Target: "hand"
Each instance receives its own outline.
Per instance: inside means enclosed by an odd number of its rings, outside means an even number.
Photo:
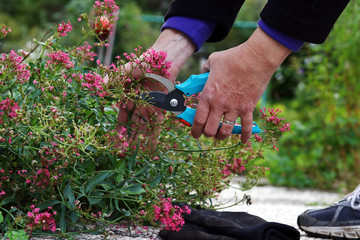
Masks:
[[[229,136],[234,125],[223,123],[219,130],[219,125],[222,120],[234,121],[239,117],[241,117],[242,132],[241,139],[243,143],[247,142],[251,135],[253,119],[253,111],[266,88],[272,75],[280,65],[291,52],[291,51],[273,39],[259,28],[258,28],[246,42],[236,47],[224,51],[212,53],[201,70],[204,72],[210,71],[208,80],[201,95],[193,125],[191,132],[194,138],[198,138],[203,134],[208,137],[214,137],[217,139],[222,140]]]
[[[170,75],[169,80],[175,82],[181,68],[194,51],[195,47],[193,44],[185,35],[178,31],[170,29],[165,29],[160,35],[152,47],[156,51],[162,51],[167,53],[167,61],[172,63],[169,71]],[[126,108],[121,108],[118,117],[118,121],[122,123],[127,123],[129,119],[129,115],[132,111],[132,128],[134,131],[128,140],[130,144],[137,137],[138,133],[143,132],[151,138],[156,140],[159,133],[159,129],[154,131],[148,128],[144,121],[144,118],[150,125],[154,125],[163,121],[163,115],[160,109],[153,107],[136,106],[134,102],[128,101]],[[136,75],[140,78],[141,73],[134,71],[132,72]],[[147,86],[150,90],[154,90],[153,86],[150,84]],[[121,131],[121,126],[118,126],[118,130]],[[150,117],[155,115],[155,118]]]

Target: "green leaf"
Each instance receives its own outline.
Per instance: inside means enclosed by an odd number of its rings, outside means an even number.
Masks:
[[[25,230],[12,230],[10,231],[5,233],[5,237],[9,239],[10,240],[28,240],[29,238],[29,236],[27,236]]]
[[[70,216],[70,220],[74,223],[76,223],[79,219],[79,217],[76,212],[72,212]]]
[[[61,203],[61,201],[57,200],[51,200],[53,201],[48,202],[38,205],[38,206],[41,210],[49,207],[52,207],[56,205]]]
[[[146,166],[136,172],[135,173],[134,175],[137,176],[141,174],[150,168],[149,166]]]
[[[107,105],[104,109],[104,112],[108,115],[112,115],[117,116],[118,114],[112,107],[108,106]]]
[[[75,208],[75,198],[73,194],[71,186],[71,182],[69,181],[64,190],[64,195],[68,200],[69,203],[72,208]]]
[[[104,194],[100,192],[95,192],[93,193],[87,198],[90,204],[93,205],[100,203],[103,200],[102,197]]]
[[[123,174],[119,173],[119,175],[118,173],[115,179],[116,183],[120,183],[123,179]]]
[[[132,170],[135,164],[137,155],[138,155],[140,143],[140,140],[138,140],[138,143],[136,148],[134,152],[130,158],[128,163],[128,167],[129,171],[133,171]]]
[[[142,188],[142,184],[138,183],[130,185],[129,186],[122,189],[120,190],[123,192],[129,194],[138,194],[143,193],[146,191]]]
[[[100,173],[93,178],[88,180],[88,184],[86,188],[86,192],[87,194],[91,191],[94,186],[99,184],[103,182],[106,178],[112,174],[112,172],[103,172],[101,173]]]
[[[61,209],[60,224],[60,229],[62,233],[65,233],[66,231],[66,220],[65,215],[66,207],[64,203],[61,204]]]
[[[161,174],[161,175],[157,177],[151,181],[150,180],[149,187],[150,188],[155,188],[161,181],[164,175],[165,174]]]
[[[0,211],[0,223],[2,223],[4,219],[2,213]]]

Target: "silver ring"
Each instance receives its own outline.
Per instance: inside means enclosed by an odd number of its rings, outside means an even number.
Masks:
[[[224,119],[223,118],[223,123],[230,125],[234,125],[235,123],[235,121],[231,121]]]

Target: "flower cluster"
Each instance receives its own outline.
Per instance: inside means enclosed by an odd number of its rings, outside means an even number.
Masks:
[[[225,167],[222,171],[222,173],[225,175],[223,176],[228,176],[231,174],[240,174],[244,171],[246,170],[246,162],[241,158],[233,158],[231,163],[229,160],[225,166]]]
[[[182,208],[176,205],[174,207],[171,202],[173,200],[170,198],[161,198],[160,201],[159,206],[157,205],[153,205],[155,215],[155,219],[156,221],[160,221],[165,227],[165,229],[175,231],[179,231],[184,224],[185,222],[183,218],[183,214],[190,214],[191,210],[186,206]]]
[[[158,70],[156,73],[163,76],[170,76],[169,72],[167,71],[169,70],[171,66],[171,62],[168,62],[166,59],[167,55],[166,52],[158,51],[153,50],[155,49],[150,48],[142,55],[142,59],[143,57],[145,61],[150,66],[147,71],[150,73],[154,73],[153,69],[160,70],[160,73]]]
[[[117,13],[119,9],[119,8],[113,0],[106,0],[102,1],[95,1],[95,4],[93,5],[94,9],[94,14],[95,14],[93,26],[95,32],[98,36],[100,40],[104,41],[109,35],[111,31],[113,24],[118,20]]]
[[[69,69],[74,67],[74,65],[71,61],[68,53],[66,53],[60,50],[56,51],[55,51],[48,54],[49,59],[47,62],[47,67],[51,68],[54,67],[58,67],[62,68]]]
[[[7,118],[9,120],[12,119],[16,119],[18,116],[17,112],[20,110],[18,103],[11,99],[7,97],[7,98],[1,101],[0,102],[0,124],[4,124]],[[0,141],[2,141],[2,137],[0,135]]]
[[[94,58],[98,55],[90,49],[93,47],[86,42],[85,41],[84,45],[77,47],[71,53],[71,55],[79,59],[79,63],[83,63],[85,61],[94,61]]]
[[[31,211],[27,213],[27,225],[28,231],[32,232],[34,229],[41,228],[45,231],[50,231],[55,232],[56,230],[56,226],[55,221],[52,217],[57,214],[55,211],[49,212],[53,209],[50,207],[44,212],[40,213],[40,208],[36,208],[35,205],[31,205]]]
[[[290,123],[284,123],[282,122],[286,119],[279,117],[279,115],[282,111],[279,109],[266,109],[265,107],[262,109],[260,109],[261,115],[261,119],[265,120],[266,122],[274,125],[279,126],[279,128],[282,132],[289,131],[290,129]]]
[[[285,118],[279,117],[282,111],[280,109],[276,109],[276,110],[271,108],[267,109],[265,107],[262,109],[260,109],[261,115],[261,120],[265,123],[264,127],[265,135],[270,135],[268,136],[263,136],[263,137],[258,134],[255,135],[255,138],[256,142],[261,143],[268,142],[266,143],[272,145],[272,148],[277,151],[279,150],[276,145],[277,141],[277,137],[279,136],[281,132],[285,132],[290,130],[290,123],[286,123],[284,122]]]
[[[119,8],[114,1],[115,0],[106,0],[102,1],[95,1],[95,4],[93,5],[95,14],[97,16],[107,16],[110,18],[116,17],[115,14],[119,9]]]
[[[9,180],[9,175],[7,174],[5,174],[5,170],[4,169],[0,169],[0,198],[6,195],[6,191],[2,188],[4,188],[3,184],[7,181]]]
[[[0,25],[0,39],[5,38],[8,33],[11,32],[11,29],[4,24]]]
[[[23,84],[29,80],[30,76],[30,72],[29,67],[27,64],[23,63],[23,57],[22,57],[17,54],[12,50],[11,50],[9,54],[2,53],[0,57],[0,85],[4,84],[4,80],[11,81],[16,80]]]
[[[68,21],[66,24],[64,21],[62,23],[58,24],[58,26],[57,30],[59,34],[59,36],[63,36],[62,37],[67,35],[67,33],[71,32],[72,28],[72,26],[69,20]]]

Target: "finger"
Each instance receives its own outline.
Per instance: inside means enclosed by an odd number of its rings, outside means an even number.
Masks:
[[[229,123],[232,122],[236,123],[235,122],[238,116],[238,114],[234,113],[225,113],[222,122],[222,124],[215,137],[218,140],[223,140],[227,138],[231,134],[235,124]]]
[[[242,127],[241,140],[243,144],[246,144],[250,138],[252,133],[252,129],[253,119],[252,112],[250,112],[242,116],[241,117],[241,123]]]
[[[192,136],[196,139],[200,137],[202,134],[210,112],[210,107],[208,104],[201,100],[201,97],[196,111],[196,113],[194,119],[192,129],[191,127],[191,132]]]
[[[224,114],[223,111],[210,110],[206,124],[204,128],[203,133],[206,137],[214,137],[218,131],[219,129],[220,122],[223,115]]]
[[[119,107],[119,112],[117,120],[122,123],[127,123],[129,119],[128,120],[130,112],[132,112],[135,106],[135,103],[132,101],[128,101],[126,105],[124,106],[121,102],[118,107]]]

